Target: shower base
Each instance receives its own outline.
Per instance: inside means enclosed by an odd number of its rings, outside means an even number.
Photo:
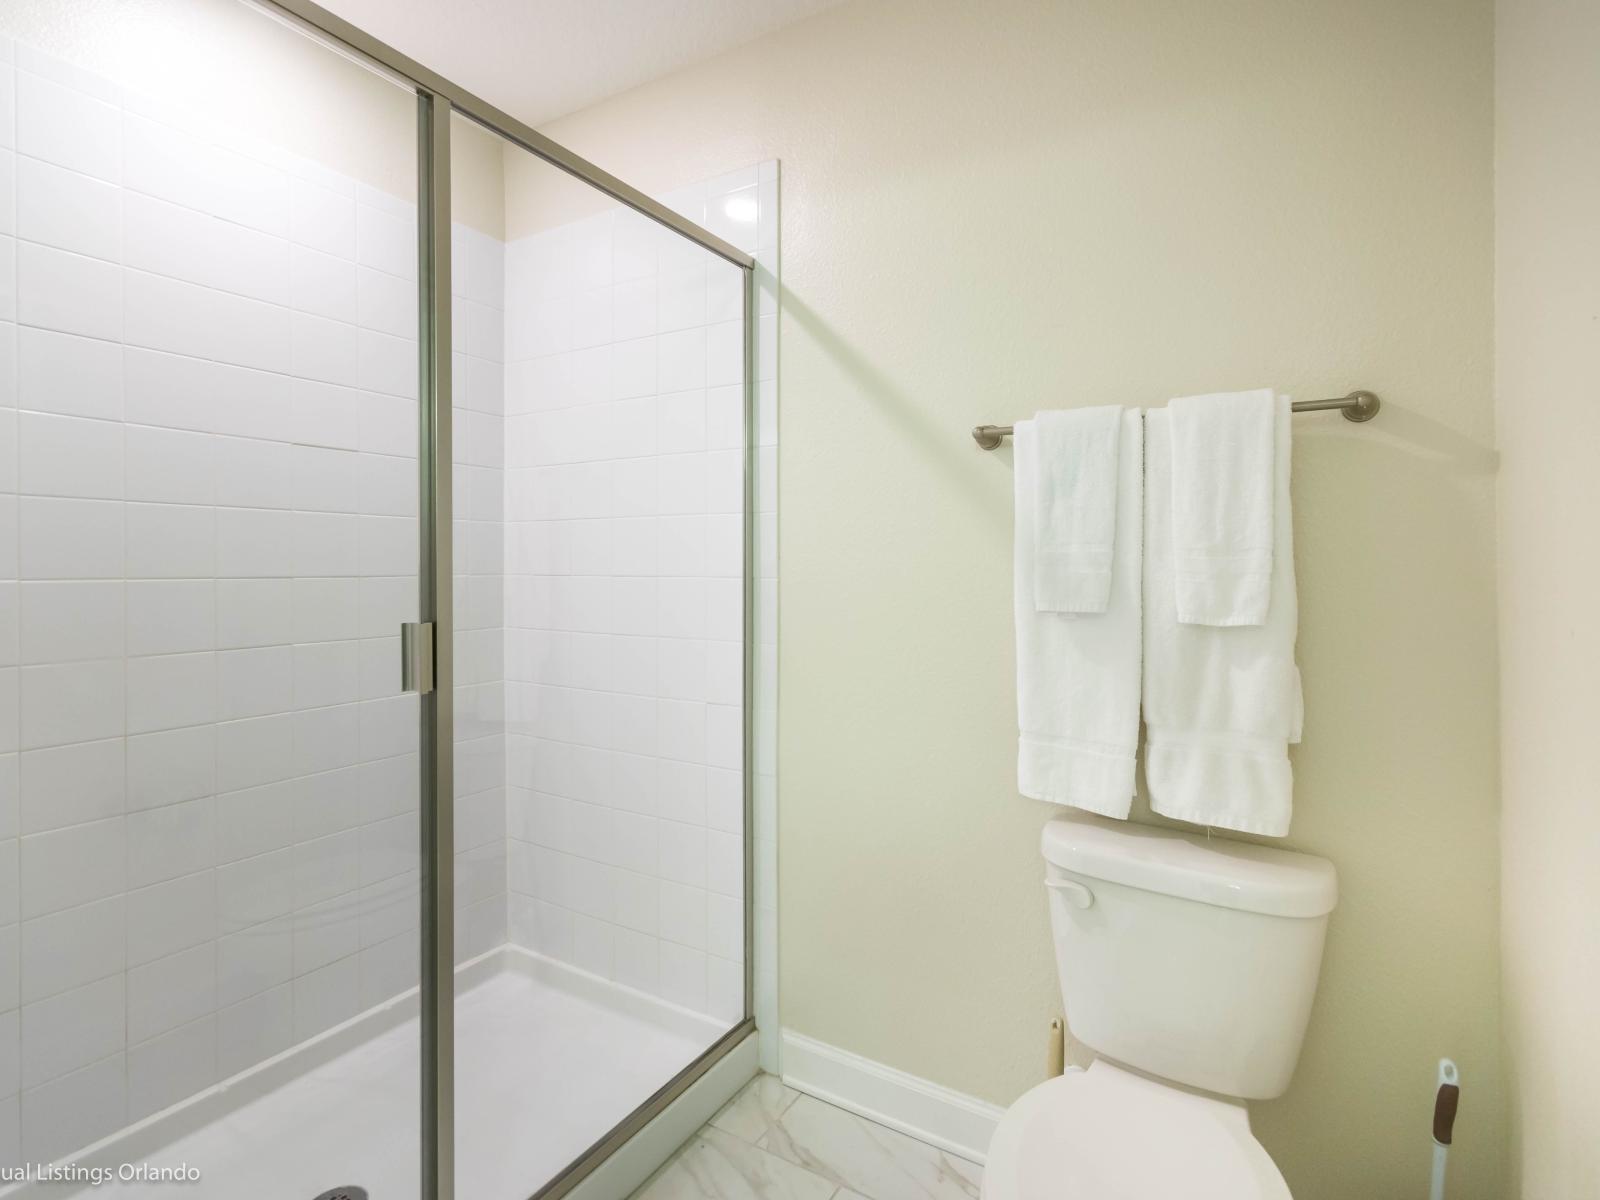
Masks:
[[[456,1011],[456,1195],[477,1200],[524,1200],[726,1032],[725,1024],[508,945],[459,969]],[[365,1015],[270,1065],[170,1110],[74,1158],[79,1165],[116,1168],[123,1163],[198,1168],[198,1182],[113,1181],[77,1189],[37,1184],[0,1192],[6,1199],[37,1196],[66,1200],[127,1196],[131,1200],[310,1200],[331,1189],[356,1185],[377,1200],[406,1200],[419,1196],[419,1027],[414,996]]]

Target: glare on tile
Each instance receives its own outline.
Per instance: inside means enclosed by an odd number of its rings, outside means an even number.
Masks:
[[[758,205],[756,199],[748,195],[737,194],[727,198],[724,204],[724,212],[729,219],[743,224],[754,224],[758,214]]]

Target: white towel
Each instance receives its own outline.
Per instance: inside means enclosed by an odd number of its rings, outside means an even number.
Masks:
[[[1281,837],[1289,831],[1293,782],[1286,745],[1300,740],[1301,691],[1294,655],[1297,621],[1290,496],[1290,409],[1288,399],[1277,399],[1274,426],[1273,562],[1265,623],[1255,626],[1222,627],[1181,623],[1175,602],[1172,481],[1172,426],[1167,412],[1150,411],[1145,420],[1147,505],[1145,525],[1143,711],[1146,727],[1146,780],[1153,810],[1172,818],[1239,831]]]
[[[1038,611],[1104,613],[1110,595],[1117,501],[1119,432],[1125,411],[1117,405],[1040,413],[1032,421],[1038,471],[1035,480],[1034,571],[1034,604]]]
[[[1140,572],[1142,472],[1142,428],[1137,410],[1122,414],[1118,456],[1115,538],[1106,611],[1092,614],[1040,612],[1035,607],[1033,554],[1039,464],[1034,424],[1026,421],[1017,424],[1015,440],[1015,598],[1019,726],[1018,781],[1023,795],[1081,808],[1107,816],[1126,818],[1131,805],[1138,734],[1140,675]]]
[[[1245,392],[1214,394],[1172,400],[1169,407],[1172,456],[1171,481],[1175,579],[1178,619],[1184,623],[1220,626],[1259,625],[1266,619],[1273,555],[1274,525],[1274,396],[1269,389]]]

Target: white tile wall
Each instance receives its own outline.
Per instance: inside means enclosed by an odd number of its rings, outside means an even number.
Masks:
[[[416,965],[416,713],[413,699],[398,696],[397,623],[415,615],[416,428],[413,207],[316,166],[169,123],[91,76],[6,44],[0,113],[16,112],[0,134],[0,1145],[46,1159],[116,1130],[410,986]]]
[[[742,567],[744,411],[741,272],[630,212],[616,211],[519,240],[506,247],[505,636],[511,939],[620,982],[732,1022],[743,1008]],[[768,285],[776,266],[776,163],[666,197],[668,204],[759,256]],[[757,792],[770,809],[772,755],[763,745]],[[771,570],[762,587],[762,635],[774,635]],[[774,462],[775,424],[769,416],[760,429],[764,465]],[[775,699],[771,654],[761,655],[762,703]],[[765,936],[776,934],[769,893],[757,898]],[[756,964],[770,997],[776,970],[769,959]],[[758,377],[763,397],[776,386],[770,374]]]
[[[455,784],[456,957],[461,962],[505,943],[507,935],[506,744],[504,717],[504,451],[503,352],[505,249],[498,239],[459,225],[452,230],[453,420],[456,721]],[[369,311],[398,312],[400,300],[372,290]]]

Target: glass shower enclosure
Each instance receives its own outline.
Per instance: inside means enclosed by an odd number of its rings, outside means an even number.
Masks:
[[[715,1070],[753,1061],[750,789],[753,602],[753,259],[705,227],[694,197],[660,204],[316,6],[299,0],[61,0],[0,15],[0,1195],[349,1196],[489,1199],[622,1194],[651,1164],[615,1153]]]

